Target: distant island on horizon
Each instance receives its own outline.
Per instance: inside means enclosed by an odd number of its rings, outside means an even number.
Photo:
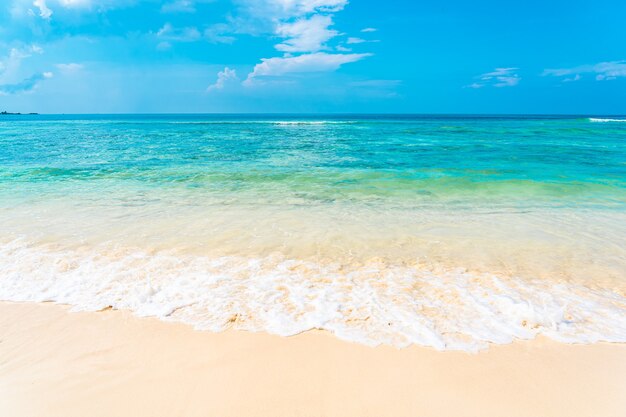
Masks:
[[[0,115],[23,115],[21,114],[28,115],[37,115],[40,113],[31,112],[33,113],[22,113],[18,112],[14,113],[12,112],[2,111],[1,113],[0,111]]]

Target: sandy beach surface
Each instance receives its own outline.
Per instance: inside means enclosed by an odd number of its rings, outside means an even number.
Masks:
[[[384,346],[375,348],[344,342],[324,332],[315,331],[287,338],[263,334],[229,331],[219,334],[195,331],[188,326],[135,317],[126,312],[70,313],[67,307],[49,304],[0,303],[0,417],[197,416],[348,417],[352,416],[557,417],[623,417],[626,413],[626,344],[566,345],[543,339],[493,347],[480,353],[444,352],[418,347],[399,349]]]

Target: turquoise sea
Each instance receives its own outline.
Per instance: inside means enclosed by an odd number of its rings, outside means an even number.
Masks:
[[[112,307],[217,331],[230,327],[288,335],[314,328],[328,329],[339,337],[368,344],[421,344],[437,348],[473,350],[542,334],[564,342],[626,341],[626,117],[548,116],[267,115],[0,115],[0,299],[16,301],[56,301],[89,311]]]

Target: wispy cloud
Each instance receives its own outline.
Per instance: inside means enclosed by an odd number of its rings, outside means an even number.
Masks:
[[[235,42],[235,37],[230,34],[230,29],[229,25],[223,23],[219,23],[210,26],[205,29],[203,33],[206,40],[212,43],[224,43],[229,44]]]
[[[19,8],[30,7],[31,4],[38,9],[40,17],[46,20],[50,20],[54,14],[53,7],[55,11],[59,8],[72,9],[84,9],[99,12],[108,9],[119,7],[123,7],[131,5],[137,2],[130,0],[34,0],[30,1],[22,0],[22,5],[13,6]]]
[[[314,13],[335,13],[341,11],[348,4],[348,0],[234,0],[243,11],[262,17],[269,17],[279,19],[283,19],[296,17]]]
[[[276,35],[286,38],[283,42],[275,46],[277,50],[284,52],[315,52],[328,48],[325,44],[327,41],[338,35],[338,32],[329,28],[333,23],[331,16],[317,14],[307,18],[301,18],[291,22],[279,24],[276,29]]]
[[[238,78],[235,70],[225,67],[223,71],[218,72],[217,79],[215,83],[210,85],[207,89],[208,92],[215,90],[220,90],[224,88],[227,82],[234,81],[238,80]]]
[[[43,49],[37,45],[32,45],[22,48],[13,48],[9,51],[8,55],[0,59],[0,83],[6,83],[14,80],[19,77],[20,68],[23,60],[32,56],[32,54],[43,54]]]
[[[21,81],[16,83],[10,84],[4,84],[0,85],[0,94],[5,95],[12,95],[32,91],[39,83],[41,81],[48,78],[52,78],[53,74],[50,72],[43,72],[45,73],[36,74]]]
[[[62,73],[69,74],[75,73],[82,70],[84,67],[84,65],[76,63],[59,63],[61,64],[56,64],[56,66]]]
[[[595,75],[595,79],[599,81],[613,80],[620,77],[626,77],[626,63],[625,59],[620,61],[616,61],[602,62],[591,65],[583,65],[571,68],[551,69],[544,70],[542,76],[548,76],[563,77],[561,81],[566,82],[577,81],[582,79],[582,74],[590,74]]]
[[[65,7],[90,7],[94,5],[94,3],[101,3],[99,4],[107,3],[112,4],[116,1],[96,0],[59,0],[60,4]],[[116,3],[130,3],[126,0],[120,0]]]
[[[190,42],[199,40],[203,37],[199,30],[195,27],[191,27],[175,28],[171,23],[166,23],[156,34],[156,36],[164,40],[169,41]]]
[[[333,54],[321,52],[308,54],[291,57],[278,57],[262,59],[261,63],[257,64],[244,82],[247,86],[253,85],[255,81],[261,78],[281,76],[288,74],[295,74],[334,71],[345,64],[358,61],[372,54]]]
[[[198,28],[194,26],[178,28],[173,26],[171,23],[165,23],[156,33],[156,37],[160,41],[157,46],[157,50],[169,50],[172,46],[172,42],[184,42],[207,41],[213,43],[231,43],[235,41],[235,37],[229,35],[230,28],[224,24],[217,24],[207,27],[201,32]]]
[[[347,41],[345,42],[348,44],[358,44],[367,42],[366,40],[361,38],[355,37],[348,37]]]
[[[479,75],[477,81],[467,86],[470,88],[482,88],[487,86],[500,87],[511,87],[515,86],[520,82],[521,78],[516,72],[519,68],[512,67],[508,68],[497,68],[493,71]]]
[[[362,33],[377,32],[378,30],[378,29],[370,27],[366,28],[365,28],[361,30]]]

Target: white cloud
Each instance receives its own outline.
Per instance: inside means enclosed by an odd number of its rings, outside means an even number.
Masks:
[[[84,65],[76,63],[60,63],[62,64],[57,64],[56,66],[61,72],[66,74],[75,73],[83,69]]]
[[[367,53],[361,54],[332,54],[321,52],[315,53],[289,57],[284,57],[264,58],[260,64],[257,64],[244,82],[244,85],[252,85],[255,79],[262,77],[275,77],[290,74],[334,71],[344,64],[358,61],[372,55]]]
[[[282,37],[290,37],[278,34],[276,30],[301,19],[308,19],[314,16],[326,16],[332,19],[333,14],[340,11],[348,4],[348,0],[233,0],[237,7],[234,13],[229,19],[229,24],[233,33],[243,33],[257,35],[273,34]],[[327,27],[333,24],[329,22]]]
[[[30,56],[34,53],[40,54],[43,53],[43,49],[36,45],[31,45],[30,47],[22,48],[12,48],[7,56],[0,59],[0,82],[5,82],[19,78],[19,72],[22,61]]]
[[[361,38],[355,37],[349,37],[346,42],[348,44],[358,44],[367,42],[367,41]]]
[[[596,80],[600,81],[609,80],[613,80],[619,77],[626,77],[626,63],[625,59],[620,61],[616,61],[602,62],[591,65],[584,65],[571,68],[557,69],[545,69],[542,75],[545,76],[568,77],[563,79],[564,82],[577,81],[582,78],[581,74],[595,74]]]
[[[512,68],[497,68],[491,72],[485,73],[477,77],[480,80],[467,86],[470,88],[480,88],[488,86],[499,87],[512,87],[517,85],[522,78],[515,72],[519,69],[511,67]]]
[[[0,59],[0,95],[10,95],[24,93],[33,91],[42,80],[50,78],[54,75],[50,72],[37,73],[26,78],[21,74],[20,67],[23,60],[29,57],[34,53],[43,54],[43,49],[35,44],[25,48],[12,48],[7,56]]]
[[[294,7],[302,13],[317,12],[336,12],[340,11],[348,4],[348,0],[274,0],[289,7],[289,6]]]
[[[34,0],[33,5],[39,9],[39,16],[43,18],[44,19],[50,19],[53,13],[51,9],[47,7],[46,0]]]
[[[274,46],[278,50],[285,53],[283,57],[262,58],[245,80],[243,85],[251,85],[265,77],[280,77],[288,74],[333,71],[342,65],[362,59],[370,54],[330,53],[324,51],[334,50],[340,52],[351,51],[343,45],[329,45],[329,41],[342,34],[336,30],[330,28],[334,23],[334,14],[342,10],[348,4],[348,0],[235,0],[239,7],[240,16],[231,19],[231,24],[241,33],[269,33],[283,40]],[[358,43],[366,41],[358,38],[349,38],[347,43]]]
[[[193,27],[175,28],[170,23],[166,23],[156,34],[160,38],[166,40],[186,42],[196,41],[202,38],[201,34],[197,28]]]
[[[348,0],[235,0],[243,13],[262,18],[269,18],[275,20],[280,20],[298,17],[313,13],[332,13],[340,11],[348,4]]]
[[[90,0],[59,0],[59,3],[63,6],[67,8],[78,7],[88,7],[92,4]]]
[[[378,29],[370,27],[366,28],[365,28],[361,30],[361,32],[366,33],[377,32],[378,30]]]
[[[12,17],[17,18],[21,18],[26,15],[35,16],[36,13],[42,18],[46,20],[50,20],[55,12],[58,8],[73,9],[81,8],[99,11],[120,7],[125,7],[135,4],[138,0],[13,0],[13,5],[10,10]],[[37,9],[33,10],[29,5],[33,6]]]
[[[227,82],[234,81],[238,80],[238,78],[235,70],[225,67],[223,71],[218,72],[216,82],[208,87],[207,90],[209,92],[215,90],[220,90],[224,88]]]
[[[227,34],[230,28],[224,24],[217,24],[207,27],[202,33],[195,27],[176,28],[171,23],[167,23],[157,31],[156,36],[163,41],[158,44],[157,49],[162,50],[166,50],[171,48],[171,43],[166,41],[191,42],[205,40],[214,43],[230,43],[234,42],[235,38]]]
[[[576,74],[574,77],[571,77],[565,78],[561,81],[563,82],[572,82],[580,80],[582,78],[580,74]]]
[[[277,50],[285,52],[316,52],[323,49],[327,49],[325,43],[332,38],[338,35],[337,31],[329,29],[333,22],[331,17],[327,15],[314,15],[309,18],[302,18],[290,23],[282,23],[278,25],[275,31],[277,35],[287,39],[275,46]]]

